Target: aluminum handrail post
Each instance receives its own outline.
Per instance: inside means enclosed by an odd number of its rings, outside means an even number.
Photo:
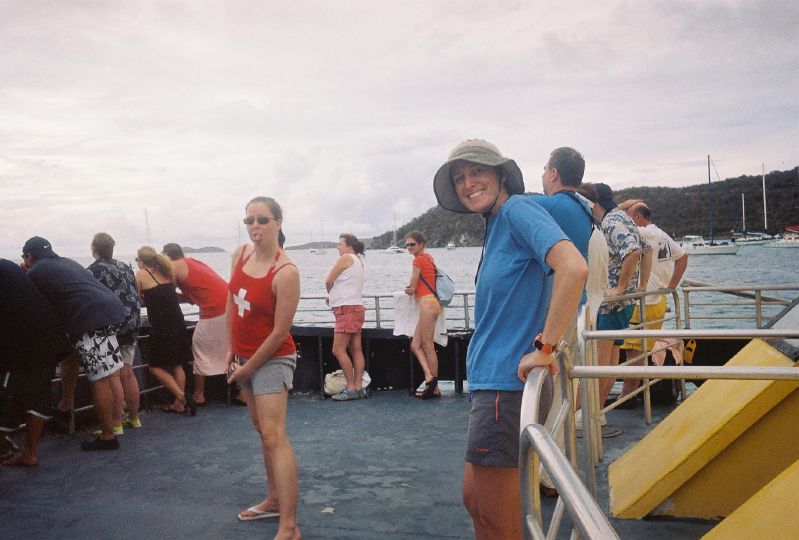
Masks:
[[[762,328],[762,291],[759,289],[755,289],[755,316],[756,328]]]
[[[556,443],[542,426],[535,424],[526,427],[522,433],[522,440],[527,440],[531,444],[520,444],[520,459],[522,467],[520,478],[527,478],[537,473],[539,460],[549,474],[571,518],[573,525],[584,538],[594,540],[619,538],[605,515],[566,458],[559,450]],[[535,533],[527,528],[528,501],[523,501],[523,526],[527,538],[536,538]],[[535,458],[531,460],[530,453],[534,449]]]
[[[684,307],[684,318],[685,322],[684,327],[686,329],[690,329],[690,308],[689,291],[683,288],[684,300],[685,298]]]
[[[373,297],[375,306],[375,320],[376,328],[382,328],[381,323],[380,297],[376,295]]]
[[[585,411],[583,411],[583,442],[584,473],[587,485],[594,498],[598,494],[598,489],[595,465],[598,461],[598,450],[596,446],[594,433],[591,429],[587,429]],[[597,383],[590,380],[584,380],[579,382],[579,391],[581,405],[592,400],[598,400],[598,397],[592,391]],[[584,347],[582,365],[585,366],[596,365],[596,344],[594,340],[584,340]],[[595,325],[589,323],[592,319],[590,312],[590,308],[586,305],[585,314],[586,328],[592,329]],[[572,378],[572,371],[570,371],[570,382]]]
[[[675,321],[675,328],[680,329],[681,327],[679,296],[676,290],[672,288],[671,294],[674,305]],[[685,401],[686,394],[685,383],[685,379],[679,379],[680,390],[680,394],[681,400]],[[683,346],[681,341],[681,350]]]
[[[541,394],[547,376],[548,368],[536,367],[529,372],[523,391],[520,412],[519,456],[519,468],[526,473],[520,475],[520,496],[523,508],[532,510],[536,518],[539,530],[543,527],[540,494],[538,489],[532,489],[540,484],[540,474],[536,457],[532,456],[529,451],[529,443],[523,436],[524,431],[527,426],[539,423],[538,413],[540,408]],[[531,465],[531,457],[533,462],[531,470],[526,468]],[[525,511],[522,516],[527,516],[530,512]],[[523,523],[523,528],[527,529]]]
[[[463,293],[464,319],[464,328],[470,328],[471,323],[469,314],[469,310],[468,293]]]
[[[649,379],[644,379],[643,384],[644,388],[643,392],[644,398],[644,417],[646,425],[651,425],[652,421],[651,406],[651,398],[650,389],[651,383]],[[641,339],[641,350],[643,355],[642,362],[646,366],[649,362],[649,354],[648,339]],[[644,297],[639,302],[639,310],[641,314],[640,319],[645,325],[641,328],[645,330],[647,329],[646,323],[648,322],[646,318],[645,308],[646,306]]]

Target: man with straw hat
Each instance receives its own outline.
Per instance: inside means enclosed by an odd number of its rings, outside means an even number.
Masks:
[[[463,496],[478,538],[521,538],[521,514],[518,460],[521,402],[525,379],[533,367],[548,366],[551,372],[557,372],[555,349],[578,307],[587,272],[585,260],[545,210],[530,197],[525,197],[522,173],[514,161],[502,155],[497,147],[483,140],[473,139],[462,142],[451,151],[448,159],[439,169],[434,178],[434,191],[440,207],[454,212],[482,214],[486,221],[484,249],[476,275],[475,329],[467,354],[467,371],[472,401],[468,431]],[[550,271],[554,272],[551,297],[547,296],[545,282]]]

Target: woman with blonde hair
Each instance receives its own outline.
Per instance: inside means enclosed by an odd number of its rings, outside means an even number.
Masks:
[[[424,389],[415,395],[422,399],[440,398],[441,394],[438,388],[438,363],[434,340],[434,334],[436,321],[441,312],[441,307],[435,290],[436,284],[436,272],[434,258],[424,251],[428,240],[421,231],[411,231],[405,237],[405,246],[409,253],[414,256],[409,284],[405,289],[406,294],[414,296],[419,306],[419,319],[411,343],[411,350],[416,357],[424,373],[425,383]]]
[[[146,345],[150,373],[174,395],[173,403],[163,408],[164,412],[183,413],[188,411],[192,416],[196,415],[196,406],[191,396],[185,393],[186,376],[183,366],[191,357],[191,348],[188,333],[176,294],[173,269],[170,259],[149,246],[143,246],[138,250],[136,259],[139,269],[135,276],[137,288],[147,311],[147,315],[150,325],[150,333]]]

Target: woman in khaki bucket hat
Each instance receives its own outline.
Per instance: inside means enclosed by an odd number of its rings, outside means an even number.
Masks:
[[[475,301],[475,328],[467,352],[467,375],[471,397],[463,489],[464,502],[472,518],[477,538],[521,538],[521,511],[518,468],[521,403],[526,376],[535,367],[548,367],[551,373],[557,372],[556,347],[578,307],[587,271],[585,260],[543,207],[525,195],[522,174],[516,162],[502,155],[495,145],[481,139],[470,139],[456,146],[434,176],[434,191],[440,206],[454,212],[482,214],[486,221],[483,255],[477,269]]]

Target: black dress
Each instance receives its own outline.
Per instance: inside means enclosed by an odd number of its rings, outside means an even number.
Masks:
[[[174,285],[171,283],[159,284],[150,271],[145,269],[156,282],[157,286],[143,291],[144,302],[147,308],[147,313],[150,326],[149,338],[147,340],[147,361],[151,366],[168,369],[187,363],[191,358],[191,346],[183,315],[179,305]]]

